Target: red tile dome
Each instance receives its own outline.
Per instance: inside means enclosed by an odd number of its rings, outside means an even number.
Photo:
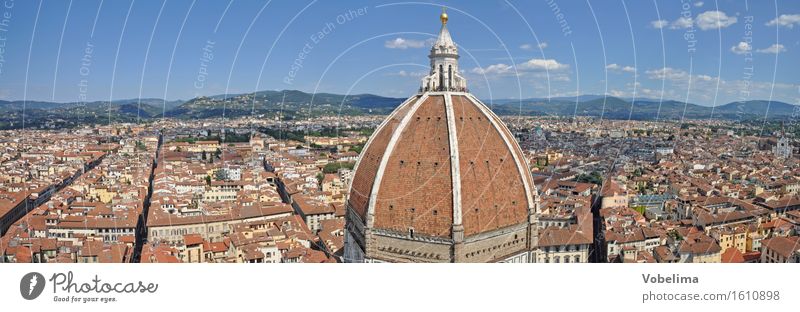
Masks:
[[[403,103],[380,125],[367,143],[356,166],[347,201],[347,229],[346,248],[353,252],[349,258],[383,261],[428,261],[433,262],[456,261],[499,261],[529,249],[531,237],[531,221],[536,210],[535,190],[526,159],[513,136],[500,119],[483,103],[465,90],[463,78],[440,68],[457,67],[457,54],[454,44],[444,53],[439,53],[435,44],[431,53],[431,75],[423,79],[422,93],[411,97]],[[447,36],[443,42],[452,42],[444,24],[440,36]],[[486,252],[484,245],[491,247],[493,252]]]

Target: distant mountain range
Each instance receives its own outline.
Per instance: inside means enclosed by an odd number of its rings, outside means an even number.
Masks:
[[[223,113],[228,117],[259,115],[273,116],[280,114],[286,119],[309,116],[387,114],[403,102],[406,98],[393,98],[369,94],[347,95],[324,93],[312,94],[296,90],[260,91],[254,93],[200,97],[186,101],[178,100],[172,101],[150,98],[80,103],[58,103],[39,101],[0,101],[0,129],[20,128],[24,103],[26,124],[32,127],[62,127],[88,123],[127,122],[161,117],[164,113],[168,117],[193,119],[221,117]],[[601,117],[606,119],[661,120],[702,119],[714,118],[739,120],[754,119],[787,119],[800,112],[800,107],[783,102],[755,100],[742,102],[734,102],[714,107],[710,107],[676,101],[638,98],[634,100],[600,95],[583,95],[574,97],[484,100],[498,115],[553,116],[580,116]]]
[[[226,117],[246,116],[262,114],[273,114],[280,113],[284,116],[290,118],[297,116],[345,115],[384,114],[388,113],[401,103],[404,99],[384,97],[370,94],[346,95],[323,93],[312,94],[294,90],[285,90],[283,91],[261,91],[253,93],[224,96],[200,97],[188,101],[167,112],[167,117],[190,118],[202,118],[221,117],[224,111]]]
[[[583,116],[600,117],[608,119],[656,120],[677,121],[683,119],[706,119],[713,118],[735,120],[760,119],[781,119],[790,118],[794,114],[800,113],[800,107],[779,101],[771,101],[755,100],[740,102],[733,102],[722,105],[711,107],[671,100],[662,101],[651,99],[624,100],[616,97],[586,96],[584,100],[572,98],[534,99],[517,100],[505,102],[494,101],[495,105],[492,109],[500,115],[538,115],[561,116]]]

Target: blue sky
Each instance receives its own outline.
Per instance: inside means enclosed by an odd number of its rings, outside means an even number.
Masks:
[[[395,2],[391,1],[249,1],[171,0],[165,2],[137,0],[36,1],[8,0],[0,9],[0,99],[61,101],[100,100],[144,97],[186,99],[201,95],[289,89],[338,93],[370,93],[404,98],[417,91],[421,75],[427,73],[429,42],[439,31],[439,5],[449,6],[449,30],[460,47],[461,66],[472,92],[482,98],[519,98],[597,94],[672,99],[712,106],[745,99],[771,99],[800,105],[800,1],[787,1],[575,0]]]

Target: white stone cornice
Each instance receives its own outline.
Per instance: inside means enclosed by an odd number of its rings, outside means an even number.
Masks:
[[[460,162],[458,142],[458,137],[453,108],[451,94],[447,93],[444,95],[449,141],[449,150],[451,166],[451,170],[453,205],[453,226],[458,226],[462,225],[461,185],[460,168]]]

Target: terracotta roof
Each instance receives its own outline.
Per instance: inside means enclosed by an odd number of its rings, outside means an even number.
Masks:
[[[738,249],[734,247],[730,247],[723,252],[721,256],[721,262],[724,263],[744,263],[745,259],[743,255]]]
[[[568,245],[587,244],[592,244],[592,233],[585,233],[577,231],[575,226],[569,229],[554,227],[549,227],[540,232],[539,237],[539,247],[558,246]]]
[[[679,252],[686,254],[707,254],[720,252],[721,248],[714,239],[702,233],[695,233],[684,237],[679,246]]]
[[[658,246],[654,249],[655,255],[653,255],[659,258],[657,259],[661,262],[669,262],[678,260],[678,257],[675,256],[673,252],[668,248],[670,247],[665,246],[661,245],[663,246]]]
[[[188,246],[199,245],[203,243],[203,237],[198,234],[187,234],[183,236],[183,237],[185,245]]]
[[[785,258],[790,258],[794,252],[800,250],[800,237],[796,236],[786,237],[782,237],[778,236],[773,238],[762,240],[762,247],[765,250],[770,249],[777,253],[781,256]]]
[[[603,185],[601,191],[601,195],[605,197],[621,195],[625,195],[627,193],[626,192],[619,184],[612,180],[607,180]]]

